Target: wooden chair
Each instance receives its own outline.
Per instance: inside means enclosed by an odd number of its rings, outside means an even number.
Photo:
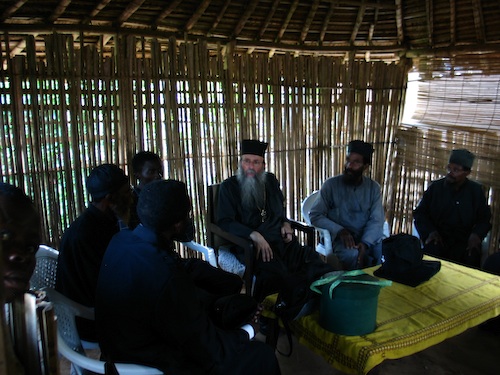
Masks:
[[[251,240],[236,236],[221,229],[217,224],[216,212],[218,201],[220,184],[208,185],[207,214],[207,238],[208,246],[212,248],[217,252],[223,246],[238,246],[244,249],[245,268],[245,272],[243,277],[245,286],[246,293],[251,295],[254,271],[255,259],[255,251]],[[292,229],[302,232],[304,243],[315,250],[315,231],[313,227],[301,222],[290,220]]]

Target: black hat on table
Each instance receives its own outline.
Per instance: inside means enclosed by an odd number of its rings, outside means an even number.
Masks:
[[[449,163],[457,164],[468,170],[470,170],[473,164],[475,157],[475,155],[469,151],[465,149],[456,149],[451,152],[449,159]]]
[[[99,200],[103,198],[108,194],[118,191],[124,184],[128,184],[129,181],[123,170],[114,164],[101,164],[93,169],[87,178],[86,183],[87,190],[93,200]]]
[[[365,164],[371,164],[372,156],[374,150],[373,146],[369,143],[365,142],[361,140],[354,140],[348,143],[348,154],[353,153],[357,153],[363,156],[363,157]]]
[[[403,233],[391,236],[383,240],[382,245],[382,251],[385,261],[380,268],[375,271],[374,275],[381,277],[414,287],[428,280],[440,270],[441,264],[439,261],[433,261],[423,260],[423,252],[420,241],[417,237]]]
[[[256,140],[243,140],[241,146],[241,155],[249,154],[264,157],[266,149],[267,149],[268,143],[263,142]]]

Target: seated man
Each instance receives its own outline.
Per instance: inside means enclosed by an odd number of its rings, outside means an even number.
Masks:
[[[138,199],[142,188],[149,183],[163,178],[163,165],[159,156],[153,152],[147,151],[141,151],[133,156],[132,163],[133,174],[136,182],[133,189],[133,199],[130,211],[129,229],[134,229],[140,222],[136,210]]]
[[[2,258],[0,262],[0,271],[3,281],[0,287],[0,298],[2,309],[4,302],[11,302],[17,297],[29,289],[30,279],[34,270],[36,262],[35,255],[38,249],[40,241],[40,227],[39,216],[31,201],[21,189],[5,183],[0,183],[0,254]],[[4,339],[6,344],[2,349],[7,358],[4,358],[8,374],[24,374],[23,366],[16,357],[10,341],[10,335],[6,334],[0,340],[1,344]],[[0,321],[0,334],[4,333],[6,321]],[[0,314],[0,319],[4,317],[3,310]]]
[[[254,333],[253,327],[247,324],[240,329],[238,324],[229,329],[214,323],[214,318],[209,313],[220,298],[239,292],[224,282],[225,272],[197,259],[180,259],[174,251],[173,240],[183,232],[191,209],[191,203],[184,183],[172,180],[160,180],[146,185],[140,195],[137,210],[142,224],[132,231],[122,231],[111,240],[102,263],[97,290],[96,319],[100,336],[100,346],[104,357],[108,360],[134,362],[156,367],[168,374],[279,374],[280,370],[272,348],[261,342],[250,341]],[[236,294],[244,301],[251,298],[243,294]]]
[[[241,160],[238,174],[227,179],[220,184],[218,204],[216,215],[218,225],[224,230],[233,234],[253,241],[256,251],[256,262],[255,271],[256,281],[254,295],[258,302],[266,296],[279,291],[284,279],[288,274],[303,273],[307,274],[311,282],[325,273],[334,270],[331,266],[321,261],[318,254],[310,248],[301,246],[294,236],[289,220],[285,217],[284,202],[284,196],[274,175],[265,171],[264,155],[268,144],[255,140],[243,140],[241,150]],[[237,257],[244,263],[243,249],[234,249]]]
[[[430,255],[444,258],[470,266],[479,268],[482,254],[482,242],[491,228],[491,213],[482,186],[478,183],[468,179],[475,156],[467,150],[463,149],[453,150],[449,158],[448,171],[446,177],[433,182],[424,193],[422,198],[413,213],[416,228],[424,245],[424,252]]]
[[[63,235],[60,246],[56,282],[56,289],[69,298],[83,305],[90,307],[95,307],[95,294],[100,266],[105,251],[112,237],[128,219],[129,208],[131,200],[131,191],[129,181],[123,170],[112,164],[102,164],[92,170],[86,181],[87,190],[92,199],[89,206],[70,226]],[[82,339],[90,341],[97,341],[94,322],[78,318],[77,323],[79,332]]]
[[[326,180],[320,190],[320,195],[311,209],[310,214],[311,223],[315,226],[329,230],[333,242],[332,247],[343,268],[349,270],[377,265],[381,263],[384,215],[379,184],[363,174],[371,164],[373,149],[371,144],[358,140],[349,142],[346,162],[343,174]]]
[[[163,179],[163,163],[158,155],[149,151],[140,151],[133,157],[132,162],[133,173],[137,183],[134,187],[133,192],[133,198],[130,213],[129,228],[133,230],[140,222],[137,212],[137,203],[142,189],[148,184],[159,179]],[[178,236],[177,240],[181,242],[187,242],[194,239],[194,223],[191,219],[186,227],[186,231],[184,235]]]

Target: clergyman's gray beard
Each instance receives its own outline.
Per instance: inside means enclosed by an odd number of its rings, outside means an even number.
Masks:
[[[263,209],[265,205],[265,185],[266,175],[265,170],[255,176],[255,178],[247,177],[246,176],[242,168],[238,170],[237,178],[239,182],[241,190],[241,195],[242,203],[244,207],[255,207],[255,205],[260,208]]]

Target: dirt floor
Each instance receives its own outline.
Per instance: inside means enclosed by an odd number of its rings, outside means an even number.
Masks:
[[[462,334],[411,356],[396,360],[387,360],[377,367],[374,373],[379,375],[500,375],[500,335],[495,335],[475,327],[468,330]],[[329,366],[322,358],[304,346],[299,344],[294,339],[294,350],[290,358],[277,354],[283,375],[338,375],[345,374]],[[70,375],[70,365],[65,359],[60,360],[60,375]],[[279,340],[278,347],[285,351],[288,347],[286,336],[282,335]],[[98,357],[98,353],[89,353],[94,357]],[[257,339],[261,340],[265,338],[259,335]]]

